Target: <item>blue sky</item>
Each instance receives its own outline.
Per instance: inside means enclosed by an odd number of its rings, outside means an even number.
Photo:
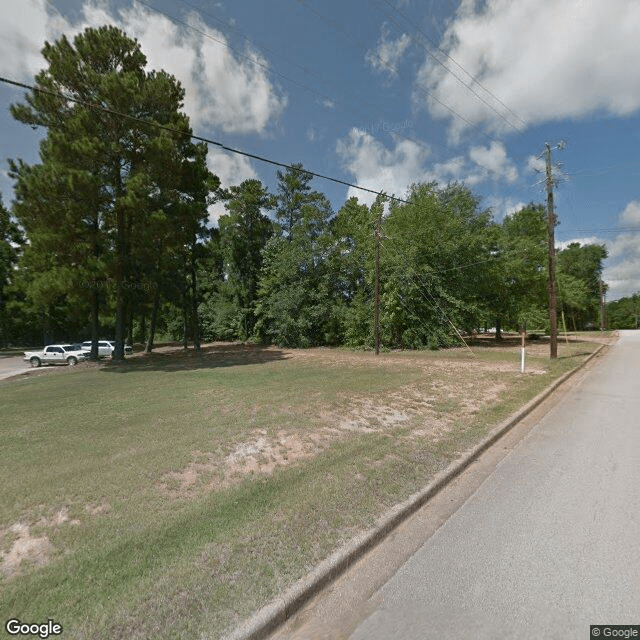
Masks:
[[[115,24],[140,41],[150,68],[163,68],[176,76],[186,89],[185,107],[196,133],[233,147],[285,163],[302,162],[309,170],[403,197],[409,184],[427,180],[466,182],[498,220],[527,202],[545,202],[541,157],[545,142],[567,141],[564,150],[553,150],[553,160],[563,163],[556,192],[557,244],[573,241],[605,243],[610,254],[605,272],[611,300],[640,291],[640,43],[640,3],[634,0],[357,0],[349,3],[332,0],[208,1],[200,0],[0,0],[0,76],[28,83],[43,64],[39,53],[44,41],[72,35],[91,25]],[[0,82],[0,187],[5,205],[12,201],[12,182],[8,179],[6,157],[35,162],[41,133],[11,120],[8,105],[21,100],[23,92]],[[274,188],[276,167],[210,148],[209,165],[227,186],[255,176]],[[351,194],[368,203],[373,196],[318,179],[314,186],[328,195],[336,211]],[[222,211],[213,209],[212,223]]]

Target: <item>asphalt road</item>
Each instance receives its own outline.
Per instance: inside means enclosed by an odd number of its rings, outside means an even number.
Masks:
[[[591,624],[640,624],[640,332],[628,331],[592,368],[498,465],[471,496],[370,599],[366,614],[343,636],[349,640],[508,639],[589,639]]]

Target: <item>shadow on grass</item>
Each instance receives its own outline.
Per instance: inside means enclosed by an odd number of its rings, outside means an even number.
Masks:
[[[262,364],[270,362],[286,360],[290,357],[286,352],[277,348],[237,343],[218,343],[211,345],[204,345],[198,353],[193,348],[185,350],[179,347],[162,348],[149,354],[141,352],[129,357],[123,362],[116,362],[106,361],[101,367],[101,371],[113,373],[126,373],[134,371],[174,371],[208,369],[241,365]]]

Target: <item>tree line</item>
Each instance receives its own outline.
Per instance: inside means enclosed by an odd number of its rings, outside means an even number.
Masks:
[[[640,328],[640,293],[635,293],[629,297],[624,297],[618,300],[607,303],[606,311],[608,327],[612,329],[636,329]]]
[[[337,212],[300,163],[278,172],[273,194],[256,178],[225,189],[206,164],[207,145],[193,142],[189,120],[182,110],[184,92],[178,80],[163,71],[148,71],[139,44],[114,27],[106,26],[46,44],[42,52],[48,66],[35,77],[35,88],[10,109],[17,121],[46,130],[37,165],[10,159],[10,175],[15,180],[14,200],[9,210],[0,203],[0,344],[24,344],[114,335],[120,359],[125,341],[143,343],[149,351],[158,339],[180,340],[199,349],[202,340],[255,340],[288,347],[335,345],[373,347],[376,256],[379,252],[381,343],[389,348],[436,348],[456,343],[458,331],[496,330],[547,327],[547,231],[545,207],[532,203],[498,223],[465,184],[417,183],[403,200],[380,195],[370,207],[351,197]],[[602,264],[607,255],[604,245],[572,245],[557,254],[558,308],[576,330],[598,323]],[[223,202],[226,212],[212,228],[208,223],[208,208],[215,202]]]

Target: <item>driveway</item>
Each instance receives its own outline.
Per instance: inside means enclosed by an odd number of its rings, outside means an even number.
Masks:
[[[0,379],[3,379],[37,370],[36,368],[32,368],[31,365],[23,360],[23,356],[0,356]]]

